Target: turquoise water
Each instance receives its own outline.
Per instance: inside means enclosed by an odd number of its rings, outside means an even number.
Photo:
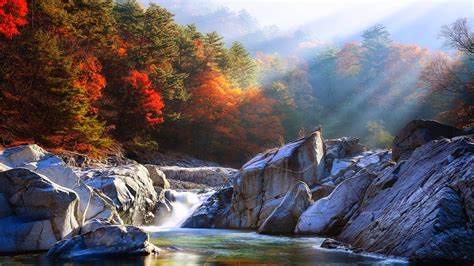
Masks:
[[[324,239],[315,237],[289,237],[260,235],[254,232],[234,230],[198,229],[187,229],[175,228],[173,229],[150,232],[151,241],[162,249],[162,254],[155,256],[146,256],[114,258],[108,258],[66,261],[49,259],[44,254],[32,254],[0,257],[0,265],[38,264],[47,265],[204,265],[276,265],[280,264],[305,265],[404,265],[408,263],[404,260],[371,255],[356,254],[349,252],[323,249],[318,248]]]

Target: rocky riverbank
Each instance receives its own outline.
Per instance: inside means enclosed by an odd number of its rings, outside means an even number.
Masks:
[[[430,121],[417,120],[409,123],[395,138],[393,150],[367,151],[356,138],[324,139],[320,130],[300,139],[257,155],[238,170],[223,168],[211,164],[197,165],[200,160],[191,160],[192,164],[168,165],[141,164],[122,157],[111,158],[101,161],[95,161],[79,155],[64,154],[59,157],[35,145],[20,146],[0,151],[0,243],[0,252],[17,252],[49,250],[48,255],[63,258],[71,258],[109,254],[141,254],[160,253],[159,249],[149,242],[148,236],[139,226],[152,224],[159,226],[170,221],[182,223],[182,227],[252,229],[262,234],[285,235],[316,235],[336,239],[326,241],[324,246],[406,257],[414,261],[474,261],[474,201],[473,197],[474,175],[474,131],[459,129]],[[192,195],[185,189],[201,189]],[[217,191],[209,196],[209,188]]]
[[[147,225],[172,212],[174,195],[171,190],[173,184],[185,182],[188,187],[196,186],[207,189],[213,186],[222,186],[231,179],[232,169],[215,167],[198,167],[188,168],[175,166],[165,171],[172,177],[180,177],[183,172],[187,172],[186,181],[168,179],[159,166],[153,165],[143,165],[125,158],[115,157],[99,161],[90,159],[83,155],[68,153],[58,156],[48,152],[36,145],[26,145],[7,149],[0,152],[0,244],[0,253],[50,250],[49,255],[64,258],[110,254],[144,254],[160,252],[157,248],[149,243],[147,234],[137,226]]]

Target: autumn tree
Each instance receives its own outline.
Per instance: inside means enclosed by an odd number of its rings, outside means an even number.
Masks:
[[[18,27],[23,26],[27,23],[26,14],[27,16],[28,10],[26,0],[0,0],[0,32],[4,37],[8,39],[12,39],[16,35],[20,34]]]
[[[421,84],[430,90],[431,94],[431,100],[442,106],[442,110],[438,117],[443,120],[462,127],[474,125],[474,56],[473,45],[474,35],[469,26],[466,19],[460,19],[450,25],[447,25],[442,28],[441,34],[445,39],[446,45],[457,49],[459,54],[454,60],[445,55],[439,54],[431,60],[423,71],[421,77]]]

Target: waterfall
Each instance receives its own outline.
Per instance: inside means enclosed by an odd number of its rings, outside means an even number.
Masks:
[[[167,190],[165,193],[165,203],[159,203],[160,206],[156,209],[154,222],[151,225],[143,227],[146,231],[158,231],[173,228],[179,228],[194,212],[204,201],[212,195],[216,191],[201,192],[203,191],[185,191]]]

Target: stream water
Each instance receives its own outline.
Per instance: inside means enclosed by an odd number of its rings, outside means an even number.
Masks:
[[[44,253],[34,253],[18,255],[0,256],[0,265],[38,264],[43,265],[133,265],[255,265],[274,265],[278,264],[307,265],[407,265],[405,260],[366,254],[358,254],[337,250],[330,250],[319,248],[324,238],[312,237],[294,237],[261,235],[251,231],[239,230],[199,229],[178,228],[185,220],[211,193],[199,194],[191,192],[174,192],[174,198],[172,212],[168,219],[164,221],[158,226],[147,226],[142,228],[150,233],[150,241],[162,249],[162,253],[158,255],[127,257],[104,257],[95,259],[73,260],[60,260],[48,258]]]

